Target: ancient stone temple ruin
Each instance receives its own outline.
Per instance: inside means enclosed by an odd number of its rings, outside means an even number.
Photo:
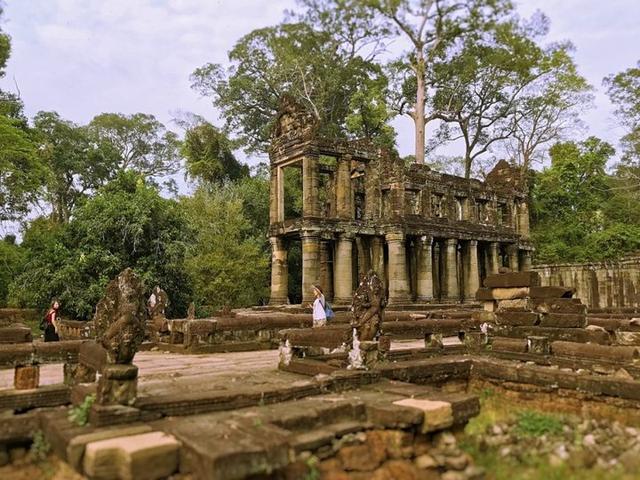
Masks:
[[[326,296],[337,304],[348,304],[359,276],[373,268],[383,279],[390,304],[406,304],[412,302],[458,302],[472,299],[484,278],[504,265],[516,270],[530,270],[532,245],[529,241],[529,217],[526,196],[516,173],[505,161],[499,162],[484,182],[439,173],[424,165],[407,165],[396,155],[365,141],[330,140],[320,135],[314,121],[291,102],[283,106],[276,123],[270,153],[271,190],[270,195],[270,240],[272,247],[271,305],[285,304],[289,302],[288,269],[288,251],[293,242],[301,242],[302,258],[302,302],[311,300],[313,282],[322,285]],[[302,183],[301,211],[292,208],[296,200],[287,190],[292,178]]]

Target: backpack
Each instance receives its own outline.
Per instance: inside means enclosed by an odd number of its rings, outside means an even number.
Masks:
[[[332,309],[330,305],[326,300],[325,302],[324,308],[325,312],[325,315],[327,319],[327,320],[331,319],[335,317],[334,311]]]
[[[46,329],[48,321],[47,323],[46,315],[45,317],[44,317],[40,320],[39,327],[40,330],[43,331]]]

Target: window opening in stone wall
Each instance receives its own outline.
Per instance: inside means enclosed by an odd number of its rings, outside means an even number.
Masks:
[[[443,195],[433,194],[432,193],[431,200],[432,216],[435,218],[444,218],[444,214],[442,202],[443,202]]]
[[[303,194],[302,173],[302,168],[300,164],[283,167],[284,187],[284,214],[285,220],[302,217]]]
[[[497,215],[496,216],[497,224],[500,225],[505,225],[509,222],[505,222],[507,208],[505,203],[498,203],[497,206],[496,211]]]
[[[464,219],[464,210],[463,205],[464,199],[456,196],[455,200],[456,216],[456,220],[460,221]]]
[[[406,210],[408,214],[413,215],[420,215],[420,205],[418,192],[409,190],[405,190],[405,200]]]
[[[366,192],[365,179],[366,165],[362,162],[358,162],[351,175],[352,188],[354,193],[354,217],[357,221],[363,219],[365,214]]]
[[[289,240],[287,257],[288,277],[288,296],[290,304],[299,304],[302,300],[302,255],[301,242],[299,238]]]
[[[318,199],[321,215],[326,218],[335,216],[336,209],[335,200],[335,178],[337,166],[337,159],[331,156],[321,155],[318,162]]]

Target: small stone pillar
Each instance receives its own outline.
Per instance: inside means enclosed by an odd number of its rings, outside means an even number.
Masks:
[[[470,240],[467,244],[465,263],[465,274],[464,297],[466,301],[471,301],[475,300],[476,293],[480,285],[478,262],[478,242],[475,240]]]
[[[101,377],[98,382],[96,399],[99,404],[106,405],[110,404],[127,405],[131,406],[135,402],[137,391],[137,383],[138,367],[132,364],[109,364],[103,368]]]
[[[433,300],[433,282],[432,259],[432,241],[431,237],[424,236],[419,238],[417,243],[418,249],[417,257],[418,262],[417,271],[417,301],[422,302],[427,302]]]
[[[410,292],[407,268],[405,245],[405,238],[403,233],[391,233],[386,235],[386,241],[388,245],[388,276],[389,304],[396,304],[408,302],[410,298],[409,294]]]
[[[338,219],[349,220],[354,218],[351,179],[351,155],[345,155],[337,159],[336,192],[336,211]]]
[[[519,271],[519,266],[518,249],[516,245],[509,245],[507,249],[509,266],[512,272],[516,272]]]
[[[382,283],[386,285],[385,276],[384,251],[384,239],[378,236],[374,236],[371,240],[371,246],[372,268],[378,275],[382,282]]]
[[[16,366],[14,372],[14,388],[17,390],[26,390],[39,388],[39,379],[40,369],[39,365],[24,365],[22,366]]]
[[[278,171],[279,167],[272,166],[270,170],[270,204],[269,215],[270,225],[281,220],[278,217],[278,205],[279,201],[278,182]]]
[[[270,241],[272,250],[271,273],[271,292],[269,305],[280,305],[288,303],[288,268],[287,259],[288,253],[285,244],[285,240],[280,237],[270,237]]]
[[[317,232],[301,232],[302,248],[302,303],[312,302],[314,299],[312,288],[313,284],[319,281],[319,238]]]
[[[446,244],[445,261],[445,299],[452,302],[460,302],[460,296],[458,280],[457,261],[457,249],[458,239],[447,239],[445,243]]]
[[[303,183],[303,217],[314,216],[319,216],[318,187],[318,157],[313,155],[306,155],[302,161],[303,167],[302,171]]]
[[[354,236],[342,233],[337,242],[335,265],[335,274],[334,278],[335,282],[334,301],[335,304],[348,304],[352,301],[353,274],[352,253]]]
[[[487,251],[489,259],[489,274],[497,274],[501,265],[500,266],[499,242],[491,242]]]

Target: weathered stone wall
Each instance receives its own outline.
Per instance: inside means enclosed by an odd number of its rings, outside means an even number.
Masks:
[[[542,285],[568,286],[576,288],[575,297],[580,298],[589,308],[626,307],[640,307],[640,256],[625,258],[616,262],[589,263],[579,264],[551,264],[534,266],[533,270],[540,273]]]

